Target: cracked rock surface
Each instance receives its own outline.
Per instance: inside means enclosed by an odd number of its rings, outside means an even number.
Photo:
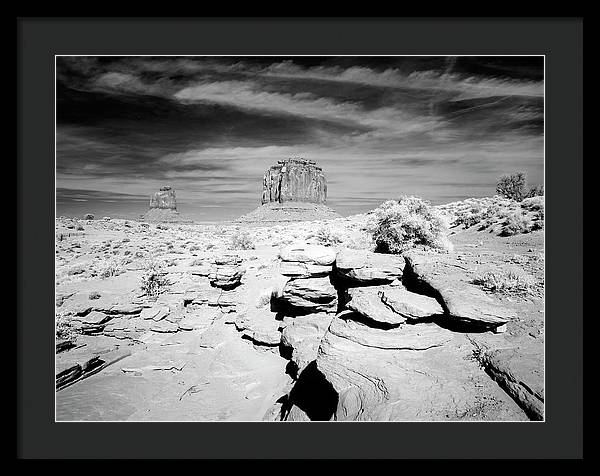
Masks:
[[[508,238],[472,229],[458,230],[450,237],[456,248],[453,253],[410,251],[402,257],[372,253],[364,230],[366,215],[295,222],[244,224],[239,222],[214,224],[152,222],[120,219],[80,220],[85,230],[75,233],[79,220],[56,218],[56,315],[57,319],[56,374],[61,387],[56,394],[57,421],[520,421],[544,419],[543,231]],[[499,294],[474,283],[477,277],[491,271],[498,273],[516,265],[533,280],[526,294]],[[154,295],[141,285],[154,267],[160,271],[161,284]],[[248,233],[254,247],[231,248],[241,232]],[[335,235],[340,239],[328,244],[318,237]],[[331,233],[314,233],[325,226]]]

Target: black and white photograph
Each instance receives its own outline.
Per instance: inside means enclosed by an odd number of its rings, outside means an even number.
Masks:
[[[545,421],[545,55],[420,56],[151,56],[55,55],[55,59],[55,422],[331,422],[517,422],[527,425]]]

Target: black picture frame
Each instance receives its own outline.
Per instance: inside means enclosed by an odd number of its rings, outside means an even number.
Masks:
[[[583,188],[583,20],[579,18],[403,18],[251,18],[17,18],[17,22],[18,256],[18,290],[17,341],[18,361],[17,456],[23,458],[517,458],[581,458],[583,454]],[[163,54],[200,55],[205,54],[334,55],[451,55],[470,54],[493,55],[545,55],[546,308],[546,422],[533,423],[54,423],[54,213],[55,185],[54,56],[71,54]]]

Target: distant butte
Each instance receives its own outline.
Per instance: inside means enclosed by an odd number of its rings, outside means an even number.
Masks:
[[[327,184],[324,172],[314,161],[301,158],[290,158],[280,161],[265,171],[263,179],[263,187],[261,199],[262,206],[236,220],[240,222],[257,223],[265,222],[273,223],[322,220],[340,218],[341,216],[333,210],[325,205],[327,198]]]
[[[172,187],[168,186],[162,186],[158,192],[154,193],[151,197],[149,206],[150,210],[155,209],[159,209],[172,210],[177,211],[177,207],[175,191]]]
[[[150,221],[178,222],[183,221],[190,221],[188,220],[183,220],[177,210],[176,194],[174,189],[170,186],[163,186],[156,192],[151,195],[148,212],[141,217],[142,219]]]

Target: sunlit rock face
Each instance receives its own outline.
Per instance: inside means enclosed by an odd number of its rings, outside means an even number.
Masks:
[[[263,182],[262,204],[273,202],[283,203],[288,202],[307,202],[321,204],[325,204],[327,196],[327,186],[325,176],[322,170],[314,161],[297,158],[290,158],[285,160],[278,161],[277,165],[272,166],[265,172]]]
[[[149,206],[150,210],[154,209],[177,210],[175,191],[171,186],[165,186],[160,188],[158,192],[154,193],[151,197]]]

